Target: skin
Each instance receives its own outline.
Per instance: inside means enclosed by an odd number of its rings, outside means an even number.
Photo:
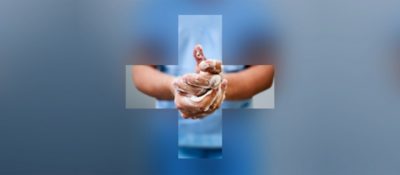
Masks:
[[[201,46],[196,46],[194,49],[194,57],[197,63],[195,68],[197,73],[193,73],[184,75],[176,79],[173,84],[178,93],[175,93],[175,103],[181,114],[185,118],[200,119],[212,113],[219,108],[221,104],[225,97],[225,93],[228,82],[221,74],[221,62],[214,60],[206,60],[202,52]]]
[[[197,62],[196,69],[197,74],[188,74],[178,78],[168,75],[157,70],[155,66],[145,65],[136,65],[132,66],[132,78],[135,85],[138,90],[148,95],[161,100],[175,100],[176,105],[184,118],[189,118],[196,119],[201,118],[213,112],[218,109],[224,99],[231,100],[243,100],[251,98],[258,93],[270,88],[273,82],[274,72],[274,67],[271,65],[258,65],[250,66],[245,70],[235,73],[230,73],[224,74],[222,82],[216,88],[212,85],[208,81],[212,75],[218,75],[221,71],[221,63],[212,64],[211,60],[207,60],[204,55],[201,46],[196,46],[194,50],[193,55]],[[189,94],[198,96],[204,93],[205,89],[209,89],[212,86],[212,93],[197,104],[192,104],[185,102],[185,97]],[[217,96],[216,89],[221,88],[224,95]],[[203,111],[205,106],[210,106],[211,107],[207,111]],[[199,74],[200,70],[205,72]],[[207,64],[199,64],[202,62]]]
[[[145,94],[153,97],[159,100],[173,100],[175,95],[174,96],[175,90],[172,83],[174,81],[175,77],[169,75],[157,70],[155,66],[147,65],[134,65],[131,72],[132,74],[132,79],[134,83],[134,84],[138,90]],[[156,80],[158,81],[153,81]]]
[[[229,84],[226,91],[226,100],[243,100],[251,98],[258,93],[263,91],[271,87],[273,81],[274,69],[273,65],[254,65],[242,71],[235,73],[228,73],[223,76],[228,80]],[[132,68],[132,78],[135,85],[138,90],[148,95],[160,100],[174,100],[174,89],[172,83],[175,77],[162,73],[153,66],[145,65],[133,65]],[[155,79],[160,81],[154,81]]]
[[[210,91],[202,100],[197,103],[189,102],[187,100],[187,94],[179,92],[178,91],[175,95],[175,103],[178,109],[180,110],[182,117],[187,118],[196,119],[200,119],[212,113],[219,108],[221,104],[225,97],[226,96],[224,96],[227,85],[227,80],[225,80],[220,84],[222,85],[215,88],[210,90]]]

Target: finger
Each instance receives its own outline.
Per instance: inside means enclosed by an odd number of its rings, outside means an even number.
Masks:
[[[213,74],[209,80],[209,83],[211,88],[215,88],[219,86],[220,86],[221,82],[222,84],[223,79],[222,75],[218,74],[214,74],[214,76]]]
[[[202,46],[199,44],[198,44],[194,47],[193,54],[193,55],[196,61],[196,65],[199,65],[201,61],[206,60],[206,58],[205,58]]]
[[[211,111],[210,109],[208,110],[197,110],[199,109],[203,109],[200,107],[195,107],[195,109],[192,108],[192,110],[188,109],[182,109],[182,111],[185,115],[184,119],[201,119],[213,113],[218,107],[214,107]],[[216,102],[216,104],[219,103],[221,102]]]
[[[216,100],[214,102],[210,107],[209,111],[214,111],[220,107],[222,103],[225,98],[225,94],[227,86],[227,82],[228,82],[225,78],[221,84],[220,91],[218,92],[218,96]]]
[[[213,88],[219,86],[219,85],[222,81],[222,76],[218,74],[211,74],[205,73],[201,73],[199,74],[188,74],[187,76],[183,76],[184,82],[190,85],[197,87],[201,87],[207,89]],[[198,94],[197,96],[199,96]]]
[[[210,105],[209,110],[206,112],[211,112],[211,113],[215,111],[215,110],[219,108],[223,100],[223,95],[221,94],[222,95],[218,95],[218,96],[212,105]]]
[[[217,108],[213,108],[215,109],[211,109],[204,111],[200,111],[202,112],[197,113],[195,117],[199,119],[205,118],[206,117],[210,115],[214,112],[215,112],[216,109],[219,109]]]
[[[189,94],[196,95],[196,96],[204,94],[206,91],[207,90],[201,87],[198,87],[190,85],[191,84],[186,83],[185,78],[181,77],[183,78],[178,78],[177,80],[173,82],[173,86],[174,86],[176,90],[182,94]]]
[[[204,115],[204,111],[200,111],[191,109],[181,109],[180,112],[182,117],[186,119],[198,119],[202,116]]]
[[[218,92],[218,88],[214,88],[216,89],[209,90],[207,93],[200,97],[193,97],[189,98],[194,102],[192,103],[197,106],[200,111],[206,111],[210,108],[209,107],[213,102],[216,98]]]
[[[200,111],[196,113],[192,113],[192,116],[189,118],[193,119],[197,120],[195,119],[200,119],[204,118],[210,114],[212,114],[207,111],[206,112],[204,111]]]
[[[225,98],[225,93],[227,88],[228,82],[225,78],[222,82],[220,87],[216,89],[218,91],[213,101],[209,102],[212,104],[210,106],[209,104],[208,110],[202,110],[195,112],[193,112],[191,113],[189,118],[196,119],[201,119],[211,114],[217,110],[221,105],[223,101]],[[203,107],[198,107],[201,109],[203,109]],[[201,104],[204,105],[206,104]]]
[[[181,115],[184,119],[189,119],[193,118],[191,113],[189,111],[183,110],[179,110],[179,111]]]
[[[205,112],[200,112],[202,113],[199,113],[195,116],[192,118],[197,120],[202,119],[209,115],[209,114]]]
[[[216,98],[216,96],[218,92],[218,87],[217,89],[213,89],[207,92],[207,93],[200,97],[194,96],[183,96],[177,95],[175,98],[175,102],[176,106],[179,110],[183,111],[188,114],[191,113],[191,114],[195,114],[199,112],[203,112],[208,110],[210,105],[213,103]]]
[[[205,88],[209,88],[210,87],[210,83],[209,80],[211,77],[211,75],[195,74],[187,74],[181,78],[184,80],[185,84],[186,83],[193,86]]]
[[[220,107],[221,104],[224,99],[228,81],[224,79],[219,88],[216,88],[211,90],[201,97],[196,97],[194,96],[190,97],[178,95],[176,95],[175,100],[176,106],[181,112],[182,117],[187,118],[201,118],[205,116],[206,115],[210,114]]]
[[[189,118],[188,117],[188,116],[185,112],[179,111],[180,115],[185,119]]]
[[[218,74],[222,72],[222,62],[217,60],[204,60],[199,63],[199,64],[200,71],[207,72],[213,74]]]
[[[188,97],[178,95],[178,96],[175,97],[175,101],[176,107],[179,111],[182,117],[186,119],[191,118],[199,112],[197,108],[193,107],[193,105],[187,99]]]
[[[212,110],[209,110],[202,113],[199,117],[200,118],[204,118],[210,115],[216,111],[216,109]]]

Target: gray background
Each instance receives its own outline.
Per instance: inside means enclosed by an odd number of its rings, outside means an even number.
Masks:
[[[129,33],[125,25],[129,11],[129,1],[84,0],[80,1],[68,0],[1,0],[0,8],[0,174],[144,174],[151,157],[146,153],[151,145],[146,144],[149,138],[147,124],[150,120],[169,120],[170,129],[176,128],[176,111],[125,110],[125,65],[130,64],[123,53]],[[393,37],[400,32],[396,27],[399,23],[399,2],[388,0],[337,0],[333,1],[307,0],[294,1],[282,0],[276,2],[274,9],[279,13],[284,37],[281,60],[277,66],[275,110],[232,111],[227,113],[243,121],[257,121],[256,126],[240,122],[239,128],[224,124],[224,130],[237,132],[224,132],[224,157],[234,153],[230,146],[243,143],[235,139],[237,133],[254,133],[258,138],[246,144],[255,144],[259,141],[267,145],[256,148],[258,162],[265,165],[259,167],[259,174],[340,174],[363,175],[374,174],[397,175],[400,171],[400,140],[400,106],[399,66],[392,54]],[[214,164],[225,163],[221,162],[177,162],[181,164],[197,163],[205,171]],[[176,148],[176,138],[171,138],[170,148]],[[229,117],[226,123],[236,118]],[[170,153],[176,156],[176,149]],[[176,161],[175,156],[169,161]]]

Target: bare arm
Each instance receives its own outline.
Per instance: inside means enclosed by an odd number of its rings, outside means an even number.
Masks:
[[[228,86],[226,92],[226,100],[241,100],[248,99],[252,97],[258,93],[263,91],[271,87],[273,82],[274,72],[274,65],[254,65],[242,71],[235,73],[231,73],[225,74],[225,77],[228,81]]]
[[[146,65],[134,65],[133,64],[131,74],[132,72],[132,79],[134,83],[134,84],[138,90],[148,95],[161,100],[173,100],[174,98],[172,83],[174,77],[161,72],[154,67],[156,66]]]

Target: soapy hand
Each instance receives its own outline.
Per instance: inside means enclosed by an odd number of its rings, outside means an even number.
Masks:
[[[197,119],[202,118],[212,113],[219,108],[221,104],[225,97],[225,93],[227,86],[227,80],[223,78],[222,71],[222,65],[220,61],[212,60],[207,60],[204,55],[202,49],[200,45],[196,45],[193,54],[196,61],[196,73],[186,74],[181,77],[177,78],[173,83],[175,90],[175,103],[181,114],[184,118],[188,118]]]

